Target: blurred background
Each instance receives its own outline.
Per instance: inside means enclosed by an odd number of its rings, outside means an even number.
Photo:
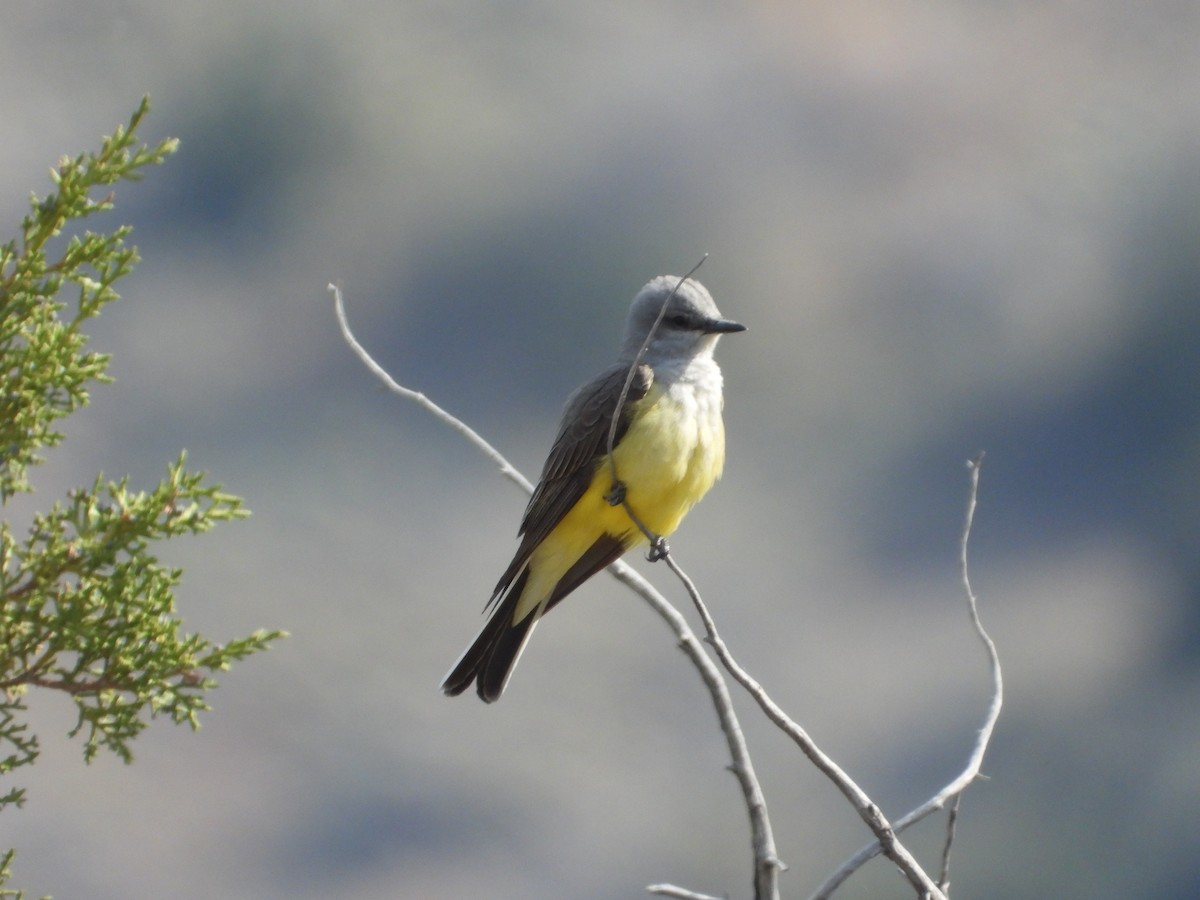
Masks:
[[[967,4],[943,2],[678,3],[16,2],[0,24],[0,78],[6,86],[0,220],[7,241],[58,157],[93,149],[151,93],[145,140],[179,136],[181,151],[139,184],[118,187],[116,213],[92,227],[132,223],[144,261],[93,330],[115,374],[34,477],[41,508],[101,470],[149,487],[179,451],[249,503],[253,518],[162,549],[186,573],[179,599],[187,625],[221,641],[263,626],[289,629],[292,638],[227,674],[198,735],[158,722],[136,742],[133,767],[105,757],[85,768],[66,698],[34,697],[43,758],[19,775],[29,803],[0,819],[0,844],[18,847],[15,885],[59,898],[637,898],[652,881],[745,898],[752,881],[747,820],[705,692],[658,618],[608,577],[597,577],[545,622],[498,706],[440,696],[438,681],[483,622],[479,611],[512,552],[525,498],[448,429],[381,389],[340,340],[325,284],[343,287],[353,328],[391,374],[465,418],[532,477],[539,470],[567,393],[614,358],[628,301],[651,275],[682,272],[710,252],[698,276],[748,333],[722,341],[729,437],[726,476],[671,541],[739,659],[892,816],[903,814],[959,771],[987,707],[987,664],[968,622],[956,564],[971,455],[987,450],[972,552],[975,591],[1005,664],[1006,706],[980,782],[965,797],[952,867],[956,898],[1200,896],[1200,553],[1200,402],[1200,7],[1188,2]],[[737,694],[785,862],[784,895],[804,897],[868,836],[842,798]],[[912,896],[888,865],[875,860],[838,894],[849,899]],[[910,847],[936,869],[941,819],[911,832]],[[636,562],[682,608],[687,598],[663,568]]]

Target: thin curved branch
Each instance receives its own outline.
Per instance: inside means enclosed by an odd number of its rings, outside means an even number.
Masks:
[[[959,793],[954,797],[949,806],[946,825],[947,837],[943,847],[941,872],[937,883],[944,893],[949,893],[951,852],[961,800],[963,795]]]
[[[992,684],[992,697],[988,711],[967,764],[960,774],[930,798],[895,822],[893,828],[898,833],[946,806],[947,802],[960,796],[964,790],[979,778],[984,758],[1003,704],[1003,681],[999,655],[994,643],[984,628],[979,617],[977,600],[970,582],[968,560],[968,545],[976,508],[980,471],[984,453],[969,461],[970,484],[967,508],[960,544],[960,562],[961,580],[966,594],[971,622],[987,653]],[[863,864],[881,852],[881,844],[877,841],[865,846],[841,865],[811,896],[810,900],[827,900],[840,885]],[[944,858],[948,859],[952,830],[948,834]]]
[[[343,338],[367,368],[392,392],[419,405],[433,416],[465,437],[470,443],[487,456],[497,465],[501,474],[522,488],[528,493],[532,493],[533,485],[493,447],[481,436],[461,420],[446,411],[423,394],[400,385],[376,362],[357,340],[349,327],[340,290],[337,286],[331,283],[327,288],[333,296],[336,315]]]
[[[764,688],[738,664],[717,631],[715,623],[694,584],[678,565],[673,554],[666,557],[667,564],[684,584],[705,626],[707,637],[725,668],[747,691],[770,720],[794,741],[800,749],[819,770],[828,777],[851,804],[878,839],[876,844],[900,869],[921,897],[945,900],[944,895],[908,850],[897,838],[897,829],[890,824],[880,809],[846,772],[821,750],[798,723],[794,722],[770,697]]]
[[[786,867],[778,856],[764,795],[753,768],[750,755],[723,678],[699,645],[682,615],[655,590],[652,595],[630,580],[617,576],[651,604],[675,631],[682,647],[696,665],[715,699],[720,694],[721,700],[716,706],[721,726],[727,738],[733,763],[730,768],[739,782],[750,819],[755,868],[754,885],[756,900],[773,900],[779,896],[778,875]],[[631,362],[611,420],[606,447],[613,489],[626,513],[648,540],[651,548],[647,556],[650,561],[669,560],[672,569],[688,585],[691,581],[670,558],[670,551],[664,538],[650,530],[635,513],[624,490],[617,490],[620,483],[614,452],[617,426],[635,374],[663,319],[668,306],[680,288],[707,260],[707,252],[677,283],[664,300],[638,352]],[[672,885],[656,885],[647,889],[654,893],[677,891],[679,896],[688,896],[691,892]],[[639,577],[647,589],[651,586]]]
[[[647,887],[647,891],[653,894],[685,900],[728,900],[728,898],[721,898],[695,892],[669,884],[654,884]]]
[[[618,426],[635,375],[665,315],[667,307],[680,288],[706,261],[708,255],[706,252],[700,259],[677,283],[662,303],[657,316],[629,367],[612,416],[607,436],[606,449],[612,484],[612,496],[616,497],[630,519],[649,541],[651,549],[646,559],[654,561],[664,558],[669,551],[664,538],[650,530],[632,508],[621,485],[617,472],[614,451]]]
[[[680,647],[696,667],[711,695],[721,728],[726,737],[732,761],[730,768],[739,782],[750,819],[755,859],[755,897],[759,900],[775,900],[779,897],[778,873],[786,867],[777,856],[765,800],[725,680],[680,612],[640,574],[624,563],[618,562],[608,568],[612,575],[644,599],[675,633]],[[684,890],[670,885],[655,885],[647,889],[653,893],[662,893],[667,889],[679,891]],[[669,896],[690,896],[686,892]],[[667,555],[668,564],[674,558]]]
[[[727,686],[719,670],[703,650],[698,639],[682,615],[642,576],[619,559],[608,567],[609,573],[640,595],[675,633],[680,647],[696,667],[709,693],[730,750],[733,771],[742,788],[752,826],[756,862],[755,880],[756,900],[778,900],[777,877],[781,864],[776,857],[763,797]],[[506,458],[475,431],[422,394],[400,385],[370,356],[353,335],[348,323],[340,289],[331,283],[328,287],[334,299],[335,311],[344,339],[368,369],[393,392],[416,403],[466,438],[497,465],[503,474],[530,493],[534,487]],[[668,885],[653,885],[650,889],[659,893],[675,891],[674,896],[689,897],[687,891]]]

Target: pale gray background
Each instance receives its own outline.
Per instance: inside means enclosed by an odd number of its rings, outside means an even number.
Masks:
[[[727,476],[672,541],[743,661],[892,815],[930,794],[962,762],[986,704],[986,671],[965,616],[955,563],[969,455],[988,450],[974,551],[976,589],[1007,666],[1008,704],[981,784],[966,797],[953,872],[957,898],[1195,896],[1200,892],[1200,663],[1197,373],[1200,365],[1200,9],[1192,2],[905,2],[718,3],[8,2],[0,26],[4,132],[0,222],[9,235],[57,156],[92,148],[150,91],[156,104],[144,137],[180,136],[181,152],[140,184],[119,187],[117,222],[132,222],[145,261],[94,331],[115,375],[36,478],[44,507],[99,468],[150,485],[180,448],[253,508],[254,518],[162,551],[188,572],[180,597],[187,625],[223,639],[266,625],[295,636],[226,676],[198,735],[157,723],[137,744],[134,767],[106,758],[85,770],[63,698],[35,698],[44,758],[20,776],[30,803],[0,817],[0,843],[18,846],[17,883],[64,900],[79,898],[631,898],[659,879],[745,897],[750,881],[747,824],[712,715],[695,677],[655,616],[606,578],[597,578],[545,623],[498,707],[441,697],[436,684],[480,624],[479,610],[512,551],[523,498],[445,428],[380,390],[339,341],[324,285],[339,280],[362,339],[397,377],[467,418],[531,475],[540,467],[566,393],[613,357],[628,299],[652,274],[683,271],[708,250],[702,277],[726,313],[752,329],[722,343],[730,433]],[[777,829],[787,896],[803,896],[867,836],[842,799],[740,700]],[[909,897],[903,882],[878,862],[846,887],[843,897]],[[926,825],[913,844],[931,865],[940,828]],[[682,604],[682,593],[659,566],[651,576]]]

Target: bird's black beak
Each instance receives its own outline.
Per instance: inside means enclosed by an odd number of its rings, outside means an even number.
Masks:
[[[704,324],[703,331],[709,334],[720,334],[741,332],[747,330],[746,326],[735,321],[724,319],[709,319]]]

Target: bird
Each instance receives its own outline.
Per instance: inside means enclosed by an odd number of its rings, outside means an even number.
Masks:
[[[632,300],[617,362],[577,389],[566,402],[558,431],[519,527],[520,544],[484,609],[491,614],[483,628],[443,680],[442,691],[451,697],[463,693],[474,682],[478,696],[488,704],[500,698],[539,619],[581,584],[633,548],[650,543],[639,522],[657,538],[649,553],[652,560],[666,554],[665,540],[721,475],[724,467],[723,376],[713,356],[720,335],[746,331],[746,326],[722,316],[708,290],[692,278],[663,275],[651,279]]]

